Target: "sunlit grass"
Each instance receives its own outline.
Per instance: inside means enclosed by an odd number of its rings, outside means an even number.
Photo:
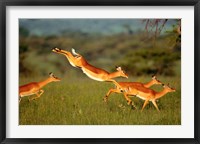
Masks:
[[[59,82],[50,83],[44,87],[44,93],[39,99],[29,102],[27,97],[22,98],[22,100],[19,106],[19,124],[22,125],[181,125],[181,93],[180,78],[170,77],[157,77],[164,83],[168,83],[177,90],[175,93],[169,93],[163,97],[157,102],[160,112],[157,111],[151,102],[146,106],[143,112],[140,111],[144,102],[144,101],[140,99],[135,97],[131,98],[135,103],[138,109],[133,111],[130,106],[127,105],[123,95],[121,94],[111,94],[107,103],[103,102],[103,97],[105,96],[109,89],[114,87],[113,83],[104,82],[100,82],[94,81],[82,75],[78,75],[70,76],[70,74],[66,74],[66,76]],[[34,78],[30,78],[20,77],[20,85],[27,83],[31,81],[38,81],[43,79],[46,77]],[[134,77],[127,81],[132,81],[136,79],[138,81],[142,81],[146,82],[150,80],[150,77]],[[158,91],[162,90],[162,86],[153,86],[152,88]],[[125,81],[128,79],[119,79]]]

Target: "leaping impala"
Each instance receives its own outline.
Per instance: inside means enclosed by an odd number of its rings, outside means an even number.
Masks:
[[[56,53],[65,55],[69,61],[72,66],[81,68],[83,72],[84,73],[90,78],[97,81],[108,81],[113,82],[117,85],[119,86],[119,85],[113,78],[119,77],[123,77],[128,78],[128,75],[120,68],[122,67],[117,67],[116,70],[118,71],[111,73],[107,72],[107,71],[100,68],[98,68],[88,63],[80,54],[76,53],[74,49],[72,49],[72,53],[76,56],[73,56],[70,52],[62,50],[58,48],[54,48],[52,51]]]
[[[172,88],[167,85],[162,84],[163,86],[163,90],[159,92],[157,92],[151,89],[139,86],[132,86],[128,87],[128,89],[124,92],[124,96],[128,103],[128,104],[132,103],[131,99],[127,96],[131,96],[132,95],[137,97],[143,100],[145,100],[145,102],[144,103],[141,111],[143,111],[143,110],[149,101],[151,101],[157,110],[159,111],[159,109],[156,103],[156,100],[162,97],[166,94],[170,92],[175,92],[176,90]]]
[[[50,74],[49,72],[49,77],[46,79],[40,82],[33,82],[23,85],[19,87],[19,102],[20,102],[22,97],[33,95],[35,94],[37,96],[30,99],[29,100],[29,101],[39,98],[44,92],[44,90],[42,90],[43,87],[49,83],[54,82],[60,81],[60,79],[58,77],[54,76],[55,75],[51,72]]]
[[[108,92],[104,98],[104,101],[107,102],[108,100],[109,95],[112,93],[122,93],[124,89],[126,89],[130,86],[140,86],[148,88],[152,86],[153,85],[160,85],[163,83],[159,81],[155,75],[153,75],[152,78],[152,80],[146,83],[136,82],[119,82],[117,83],[121,86],[119,87],[120,86],[116,86],[116,88],[111,88]]]

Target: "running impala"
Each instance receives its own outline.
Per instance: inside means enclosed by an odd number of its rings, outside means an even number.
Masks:
[[[80,54],[76,53],[74,49],[72,49],[72,50],[73,55],[70,52],[63,50],[62,50],[58,48],[54,48],[52,51],[56,53],[65,55],[69,61],[72,66],[81,68],[83,72],[84,73],[90,78],[97,81],[107,81],[114,82],[115,85],[119,86],[119,85],[113,78],[119,77],[123,77],[128,78],[128,76],[121,67],[117,67],[116,70],[118,71],[110,73],[103,69],[99,68],[96,67],[88,63]],[[74,55],[76,56],[72,56]]]
[[[55,74],[51,73],[53,72],[49,73],[49,77],[46,79],[40,82],[33,82],[23,85],[19,87],[19,102],[20,102],[22,97],[33,95],[35,94],[37,96],[30,99],[29,100],[29,101],[39,98],[44,92],[44,90],[42,88],[49,83],[54,82],[60,81],[60,79],[53,75]]]
[[[108,92],[104,98],[104,101],[107,102],[108,100],[109,95],[112,93],[122,93],[124,88],[125,89],[126,89],[130,86],[140,86],[148,88],[152,86],[153,85],[160,85],[162,84],[157,78],[154,74],[152,77],[152,80],[146,83],[136,82],[119,82],[117,83],[121,86],[119,87],[120,86],[116,86],[116,88],[111,88]]]
[[[159,111],[159,109],[156,103],[156,100],[162,97],[168,93],[171,92],[175,92],[176,90],[172,88],[167,85],[162,84],[163,86],[163,90],[159,92],[157,92],[151,89],[139,86],[132,86],[128,87],[128,89],[124,92],[124,96],[128,103],[129,104],[133,103],[132,102],[130,98],[128,97],[130,96],[132,96],[130,95],[135,96],[143,100],[145,100],[145,102],[144,103],[141,111],[143,111],[143,110],[149,101],[151,101],[157,110]]]

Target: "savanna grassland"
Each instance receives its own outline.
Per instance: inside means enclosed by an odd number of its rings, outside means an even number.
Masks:
[[[124,97],[122,94],[111,94],[107,103],[103,102],[103,98],[110,88],[114,87],[112,83],[94,81],[84,76],[81,71],[78,75],[69,74],[71,73],[66,73],[66,76],[61,78],[63,79],[59,82],[51,83],[44,88],[44,93],[39,99],[29,102],[27,97],[23,98],[19,106],[20,121],[20,125],[177,125],[181,124],[181,99],[180,78],[160,77],[157,78],[164,83],[168,83],[176,89],[176,93],[169,93],[163,97],[157,102],[160,112],[157,111],[151,102],[146,106],[143,112],[140,111],[144,102],[144,101],[138,98],[131,98],[134,102],[138,109],[136,110],[131,109],[131,106],[128,106]],[[132,77],[129,81],[138,81],[145,82],[149,81],[152,77]],[[36,78],[21,78],[21,82],[24,83],[31,81],[36,81]],[[158,91],[162,89],[162,85],[157,85],[152,87],[154,89]],[[120,79],[121,82],[127,79]],[[37,80],[41,80],[43,78],[37,78]]]
[[[145,37],[144,33],[140,31],[131,33],[127,32],[109,35],[87,34],[86,33],[74,32],[67,33],[67,30],[60,35],[29,35],[29,31],[24,28],[20,28],[19,51],[19,85],[23,85],[33,81],[37,82],[47,78],[50,71],[62,80],[59,82],[53,82],[47,85],[43,88],[44,92],[40,98],[29,102],[28,97],[23,97],[19,105],[19,124],[22,125],[181,125],[181,47],[180,40],[177,40],[177,34],[173,32],[173,26],[171,32],[154,38]],[[115,81],[125,81],[134,82],[136,81],[144,83],[150,81],[153,74],[156,74],[158,79],[176,89],[176,92],[167,94],[156,102],[161,112],[158,112],[150,101],[142,113],[141,110],[144,101],[136,97],[131,97],[137,107],[135,110],[128,106],[123,94],[110,94],[107,104],[103,101],[103,97],[105,96],[109,89],[114,87],[113,83],[95,81],[87,77],[80,69],[72,67],[64,56],[52,52],[53,47],[57,47],[69,51],[74,47],[78,53],[84,56],[89,63],[110,72],[116,71],[114,66],[121,66],[129,76],[129,78],[116,78]],[[155,85],[150,87],[156,91],[160,91],[163,89],[161,85]]]

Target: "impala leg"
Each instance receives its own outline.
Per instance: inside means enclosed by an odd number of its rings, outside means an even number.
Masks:
[[[108,100],[109,95],[112,93],[121,93],[121,91],[120,90],[116,88],[117,89],[110,89],[104,98],[103,97],[104,102],[107,102]]]
[[[39,92],[41,92],[37,95],[38,96],[34,98],[36,99],[39,98],[44,92],[44,90],[40,90]]]
[[[156,100],[152,100],[153,105],[154,105],[159,112],[160,112],[160,111],[155,101]]]
[[[80,61],[82,58],[82,56],[81,55],[77,55],[75,58]]]
[[[40,90],[39,92],[35,93],[36,95],[36,97],[34,97],[31,99],[29,99],[29,101],[34,100],[40,97],[44,92],[44,90]]]
[[[133,109],[137,109],[137,108],[133,101],[131,101],[131,108]],[[131,95],[127,94],[125,95],[129,96]],[[133,96],[132,94],[131,96]],[[135,96],[135,95],[134,94],[134,96]]]
[[[116,85],[117,88],[118,86],[120,88],[121,87],[115,80],[111,79],[108,79],[105,81],[112,82]]]
[[[40,97],[44,92],[44,90],[40,90]]]
[[[144,103],[141,111],[143,111],[143,110],[147,104],[149,100],[150,99],[146,99]]]
[[[132,109],[137,109],[137,108],[134,103],[133,100],[131,104]]]
[[[62,54],[66,56],[74,56],[69,52],[64,50],[58,49],[60,50],[58,50],[53,51],[59,54]]]
[[[128,106],[129,105],[133,103],[131,99],[129,98],[127,93],[124,93],[124,96],[127,101]]]
[[[35,95],[37,96],[30,98],[29,97],[29,102],[33,100],[34,100],[40,96],[39,92],[36,92]]]
[[[71,52],[65,51],[62,50],[65,55],[71,59],[75,59],[80,60],[82,59],[82,56],[80,54],[76,53],[75,52],[75,56],[73,55],[74,53],[72,54]]]

